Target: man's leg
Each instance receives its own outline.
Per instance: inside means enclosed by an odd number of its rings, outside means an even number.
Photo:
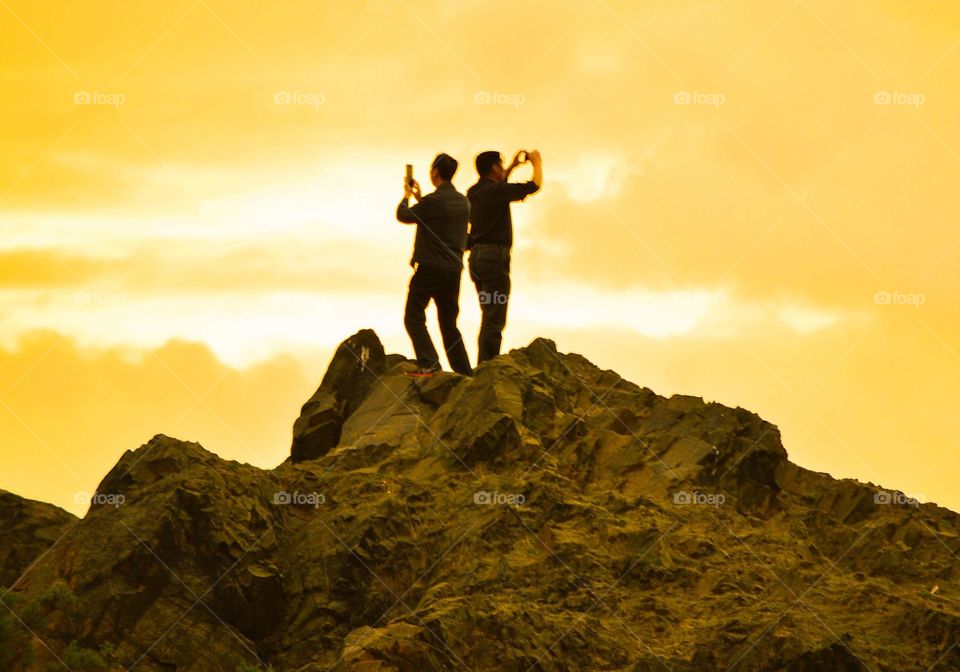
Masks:
[[[439,358],[426,326],[425,310],[433,294],[435,280],[432,269],[419,267],[415,272],[411,279],[405,308],[404,323],[406,330],[412,342],[418,365],[421,369],[440,369]]]
[[[502,340],[502,333],[506,323],[508,303],[511,285],[509,271],[509,259],[487,259],[471,257],[471,273],[477,288],[481,306],[482,317],[478,345],[478,364],[497,356],[500,352]]]
[[[472,371],[461,333],[456,325],[459,313],[459,299],[461,280],[461,271],[451,271],[446,273],[443,284],[434,296],[437,309],[439,325],[448,361],[455,372],[465,375],[471,375]]]

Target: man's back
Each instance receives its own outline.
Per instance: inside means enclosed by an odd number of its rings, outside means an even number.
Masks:
[[[494,180],[484,177],[466,191],[471,207],[470,247],[483,244],[496,245],[508,248],[512,247],[513,237],[510,202],[522,200],[539,189],[535,182],[511,183]]]
[[[420,202],[409,208],[399,207],[397,216],[401,221],[417,224],[412,263],[447,270],[461,270],[463,266],[462,258],[467,242],[467,229],[470,211],[470,204],[466,196],[457,191],[451,183],[447,182],[442,184],[433,192],[423,197]]]

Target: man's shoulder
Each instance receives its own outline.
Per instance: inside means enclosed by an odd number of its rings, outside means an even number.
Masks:
[[[417,204],[421,209],[433,207],[437,204],[441,203],[443,198],[443,194],[437,191],[434,191],[423,195]]]
[[[430,195],[437,199],[442,199],[448,203],[458,203],[462,201],[468,201],[468,197],[455,188],[452,184],[447,188],[439,189],[431,193]]]
[[[466,193],[469,198],[479,194],[485,193],[500,183],[487,179],[482,179],[469,187]]]

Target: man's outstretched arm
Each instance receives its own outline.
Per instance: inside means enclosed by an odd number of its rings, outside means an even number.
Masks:
[[[399,222],[407,224],[414,224],[420,222],[420,217],[418,217],[417,209],[422,198],[419,185],[415,180],[412,184],[407,184],[405,180],[404,191],[404,196],[397,208],[396,218]],[[419,202],[411,207],[409,204],[409,199],[412,195]]]
[[[396,216],[398,221],[405,224],[414,224],[418,221],[415,214],[409,205],[408,198],[405,196],[398,206]]]
[[[524,182],[502,182],[497,184],[495,188],[502,199],[510,202],[523,200],[529,195],[539,191],[543,178],[541,157],[539,151],[535,150],[529,153],[531,163],[533,167],[533,176],[531,180]]]

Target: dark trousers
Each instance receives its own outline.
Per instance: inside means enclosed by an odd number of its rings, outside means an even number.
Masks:
[[[434,300],[437,310],[439,325],[448,362],[453,370],[464,375],[470,375],[472,371],[461,334],[457,327],[461,278],[461,271],[450,271],[419,265],[411,279],[405,308],[404,325],[413,345],[419,367],[425,369],[440,369],[439,357],[427,329],[425,311],[430,301]]]
[[[502,333],[506,323],[509,296],[511,288],[510,271],[510,253],[508,248],[490,245],[479,245],[471,250],[469,261],[471,277],[477,289],[482,315],[478,344],[478,364],[497,356],[500,352],[502,340]]]

